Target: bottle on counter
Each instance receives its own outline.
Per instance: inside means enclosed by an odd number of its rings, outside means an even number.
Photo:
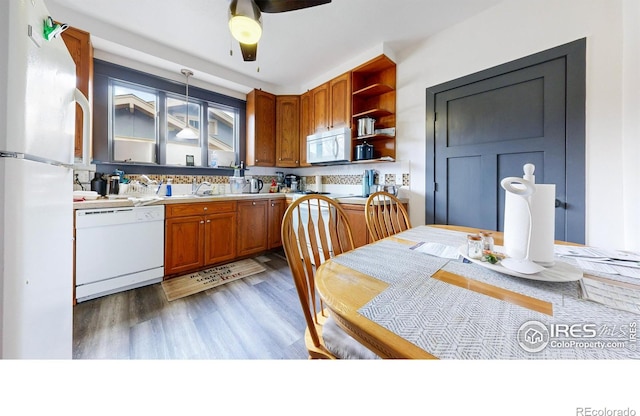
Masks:
[[[369,184],[370,182],[369,177],[370,179],[370,174],[369,170],[365,170],[362,179],[362,197],[368,197],[370,193],[370,188]]]
[[[171,179],[168,179],[166,186],[166,196],[172,196],[172,186]]]
[[[102,196],[106,196],[107,188],[107,183],[105,179],[103,178],[103,174],[98,172],[95,172],[95,176],[91,181],[91,190],[96,192],[100,195]]]

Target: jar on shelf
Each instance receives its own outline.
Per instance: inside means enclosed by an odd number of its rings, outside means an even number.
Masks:
[[[494,249],[494,240],[491,232],[481,232],[480,235],[482,240],[483,248],[484,251],[493,251]]]
[[[467,236],[467,254],[469,258],[474,259],[481,259],[483,252],[483,244],[481,236],[476,234],[471,234]]]

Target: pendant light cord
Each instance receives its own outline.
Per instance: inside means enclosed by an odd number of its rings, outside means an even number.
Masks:
[[[189,76],[193,75],[193,72],[187,69],[182,69],[182,74],[184,74],[186,78],[186,113],[185,128],[189,128],[189,124],[188,120],[189,114]]]

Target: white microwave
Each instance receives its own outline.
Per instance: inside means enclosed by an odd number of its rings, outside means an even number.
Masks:
[[[351,158],[351,128],[344,128],[328,131],[307,136],[307,162],[311,164],[328,164],[340,162],[348,162]]]

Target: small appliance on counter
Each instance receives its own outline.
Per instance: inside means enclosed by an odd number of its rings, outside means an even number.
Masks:
[[[294,192],[299,191],[298,186],[300,183],[300,177],[294,174],[287,174],[285,177],[284,182],[284,186]]]
[[[229,177],[230,189],[231,193],[234,194],[242,194],[245,183],[246,185],[246,180],[244,177],[240,176],[231,176],[233,177]]]
[[[110,177],[109,184],[109,194],[112,195],[118,195],[120,190],[120,181],[121,177],[118,175],[113,175]]]
[[[278,171],[276,172],[277,178],[277,182],[276,182],[278,189],[274,192],[278,192],[284,187],[285,177],[284,172]]]
[[[250,186],[250,193],[254,193],[252,194],[259,193],[263,188],[264,184],[262,180],[253,178],[249,180]]]

